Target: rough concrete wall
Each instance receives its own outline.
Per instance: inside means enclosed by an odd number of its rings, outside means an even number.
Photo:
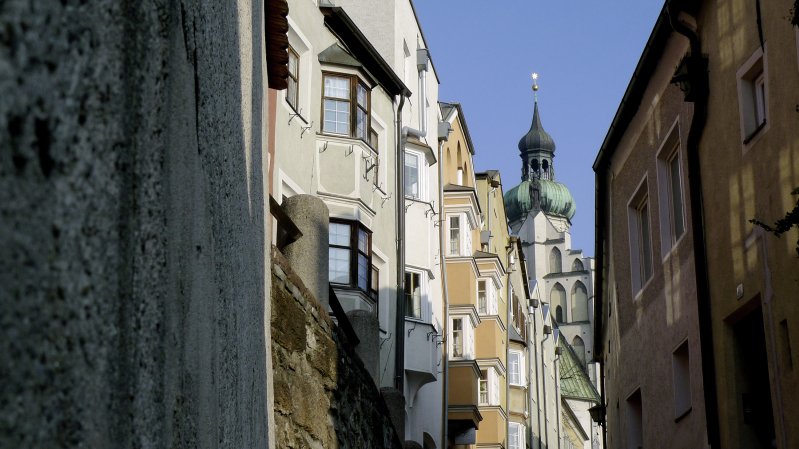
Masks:
[[[260,58],[249,60],[241,54],[262,54],[261,2],[204,0],[10,1],[0,1],[0,318],[0,447],[267,447],[266,359],[269,337],[264,318],[269,279],[265,277],[264,227],[261,132],[265,122],[259,102],[264,68]]]
[[[272,358],[274,366],[275,427],[275,439],[279,448],[338,448],[367,449],[371,448],[400,449],[402,445],[390,420],[388,408],[368,371],[350,346],[345,337],[332,322],[326,310],[311,294],[278,250],[272,252]]]

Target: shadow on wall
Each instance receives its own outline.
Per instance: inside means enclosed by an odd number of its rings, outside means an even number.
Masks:
[[[262,2],[195,0],[176,2],[116,2],[111,0],[80,4],[18,2],[0,7],[0,46],[8,76],[0,77],[0,236],[0,280],[3,312],[0,317],[0,402],[4,404],[0,430],[1,447],[222,447],[266,447],[267,433],[264,311],[265,271],[270,255],[264,251],[264,227],[261,129],[265,126],[259,101],[265,95],[259,82],[244,87],[241,80],[264,80],[260,57],[242,62],[241,55],[262,54]],[[252,29],[252,35],[240,35],[239,30]]]

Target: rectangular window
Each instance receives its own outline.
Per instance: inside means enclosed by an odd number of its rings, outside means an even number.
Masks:
[[[460,358],[464,357],[464,347],[465,349],[464,341],[465,339],[463,318],[453,318],[452,323],[452,356],[456,358]]]
[[[373,129],[370,129],[369,138],[369,143],[372,148],[376,151],[379,152],[379,136],[377,132]]]
[[[671,221],[673,233],[672,238],[675,243],[682,235],[685,228],[683,208],[683,199],[680,162],[679,151],[676,150],[668,162],[669,170],[669,184],[671,212]]]
[[[288,80],[287,78],[288,85],[286,91],[286,101],[296,110],[298,107],[299,83],[299,56],[293,48],[289,47],[288,50]]]
[[[419,157],[418,155],[406,152],[404,158],[404,181],[405,195],[414,198],[420,198],[419,169]]]
[[[522,424],[514,422],[510,422],[508,425],[508,449],[525,449],[525,426]]]
[[[478,280],[478,313],[481,315],[486,315],[488,312],[488,304],[486,286],[486,280]]]
[[[511,385],[522,386],[524,385],[523,365],[524,365],[522,353],[517,351],[509,351],[509,381]]]
[[[643,446],[643,416],[641,390],[639,389],[629,396],[626,402],[626,417],[627,443],[626,447],[629,449],[641,449]]]
[[[768,119],[768,97],[767,74],[763,48],[758,47],[757,49],[736,73],[737,81],[741,131],[744,145],[749,143],[766,127]]]
[[[691,410],[690,362],[688,342],[686,341],[675,350],[672,357],[674,396],[675,418],[680,418],[686,414]]]
[[[653,272],[650,218],[646,178],[628,205],[628,209],[630,248],[632,286],[633,296],[637,294],[651,277]]]
[[[420,282],[420,273],[405,272],[405,298],[406,316],[421,319],[421,295],[422,297]]]
[[[449,243],[450,255],[460,255],[460,245],[461,235],[460,216],[449,216],[449,233],[450,241]]]
[[[378,299],[379,291],[379,269],[373,266],[372,269],[370,288],[370,295],[375,301]]]
[[[354,287],[371,294],[373,291],[371,285],[373,277],[371,259],[371,233],[359,223],[355,222],[331,219],[329,230],[329,282]]]
[[[337,75],[324,73],[323,78],[323,122],[322,131],[326,133],[340,134],[357,138],[367,141],[369,137],[368,131],[370,127],[370,92],[366,85],[358,80],[357,76]]]
[[[489,405],[489,387],[488,370],[481,370],[481,375],[479,381],[478,389],[479,393],[479,405]]]

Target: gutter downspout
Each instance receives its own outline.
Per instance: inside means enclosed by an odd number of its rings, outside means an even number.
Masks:
[[[395,387],[405,396],[404,385],[404,318],[406,314],[404,300],[404,281],[405,259],[404,244],[405,222],[405,214],[404,203],[405,199],[404,182],[404,147],[408,135],[412,135],[420,139],[425,137],[427,133],[426,120],[421,122],[426,116],[425,99],[426,75],[429,65],[429,55],[426,49],[417,49],[417,68],[419,72],[420,104],[420,111],[421,131],[402,125],[402,111],[406,95],[401,94],[400,104],[397,113],[397,129],[398,141],[396,171],[397,184],[396,188],[397,196],[397,285],[397,308],[396,327],[397,341],[395,357]]]
[[[405,196],[404,187],[404,137],[402,123],[402,113],[405,101],[405,94],[401,92],[396,121],[397,147],[395,175],[396,179],[396,224],[397,230],[396,243],[397,265],[397,294],[395,328],[396,347],[395,345],[395,387],[404,397],[404,340],[405,336],[404,325],[405,308],[404,297],[404,271],[405,267],[404,250],[404,230],[405,226],[404,203]]]
[[[445,342],[448,335],[449,312],[448,307],[448,297],[447,274],[444,252],[445,233],[443,224],[444,222],[444,208],[443,204],[444,200],[443,187],[443,143],[447,138],[450,131],[449,123],[440,121],[438,133],[439,146],[438,150],[439,182],[439,252],[442,286],[442,297],[444,309],[444,320],[442,332]],[[448,447],[448,356],[447,345],[442,345],[444,357],[443,382],[442,437],[442,447]]]
[[[541,447],[540,441],[542,425],[541,424],[541,413],[540,390],[539,385],[540,375],[538,366],[537,356],[534,360],[535,370],[535,381],[536,397],[537,405],[536,410],[538,425],[538,438],[539,442],[538,447],[540,449]],[[533,332],[533,346],[536,352],[539,351],[535,340],[537,335],[537,326],[535,318],[535,311],[530,315],[532,316]]]
[[[605,291],[604,284],[605,280],[604,267],[604,240],[607,205],[606,180],[606,172],[609,168],[609,164],[603,164],[596,169],[595,195],[595,247],[597,280],[600,288],[595,288],[595,313],[594,348],[596,360],[599,365],[600,375],[600,390],[602,421],[601,419],[603,448],[607,448],[607,410],[605,384],[605,366],[603,342],[603,324],[604,314],[602,306],[605,300],[604,296]]]
[[[687,58],[687,77],[691,85],[690,91],[694,105],[693,115],[687,141],[687,152],[689,191],[691,202],[691,224],[693,232],[693,247],[697,286],[697,299],[704,393],[708,438],[708,443],[712,449],[720,448],[720,434],[717,397],[713,338],[711,300],[706,248],[704,212],[699,151],[699,143],[707,121],[708,111],[709,83],[707,60],[702,54],[700,41],[697,33],[678,19],[680,10],[675,1],[670,1],[667,8],[670,24],[674,31],[688,38],[690,45],[690,54]]]
[[[551,334],[546,334],[541,343],[541,356],[543,376],[541,377],[542,383],[543,397],[543,401],[545,420],[544,432],[545,436],[546,447],[549,448],[549,429],[547,424],[546,426],[546,419],[548,416],[547,407],[548,407],[546,391],[546,378],[547,376],[545,362],[545,353],[544,344]]]
[[[556,447],[560,448],[562,439],[561,419],[560,404],[561,399],[556,391],[556,413],[555,417],[557,428],[557,442],[558,442]],[[555,382],[559,384],[559,366],[558,362],[561,355],[557,354],[553,361],[555,372]]]

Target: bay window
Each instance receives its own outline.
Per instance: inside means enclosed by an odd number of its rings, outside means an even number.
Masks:
[[[323,122],[322,129],[323,133],[340,134],[361,139],[367,141],[369,137],[370,121],[370,92],[367,86],[353,75],[323,73]]]
[[[405,275],[405,298],[406,316],[421,319],[421,301],[422,295],[420,282],[421,278],[420,273],[406,272]]]
[[[460,358],[464,356],[464,348],[465,332],[464,327],[463,318],[452,318],[452,356],[456,358]]]
[[[418,199],[421,197],[420,190],[420,157],[416,154],[406,152],[404,156],[404,184],[405,196]]]
[[[524,386],[524,382],[525,378],[524,373],[524,358],[522,352],[511,350],[509,353],[509,381],[511,385]]]
[[[525,426],[522,424],[514,422],[510,422],[508,429],[508,449],[525,449],[524,437],[525,439]]]
[[[372,286],[376,274],[372,271],[371,256],[371,232],[357,222],[331,219],[329,231],[329,283],[337,284],[357,288],[372,295],[376,293],[376,285]]]
[[[461,231],[461,223],[460,216],[456,215],[457,216],[449,216],[449,249],[450,255],[460,255],[461,251],[460,249]]]

